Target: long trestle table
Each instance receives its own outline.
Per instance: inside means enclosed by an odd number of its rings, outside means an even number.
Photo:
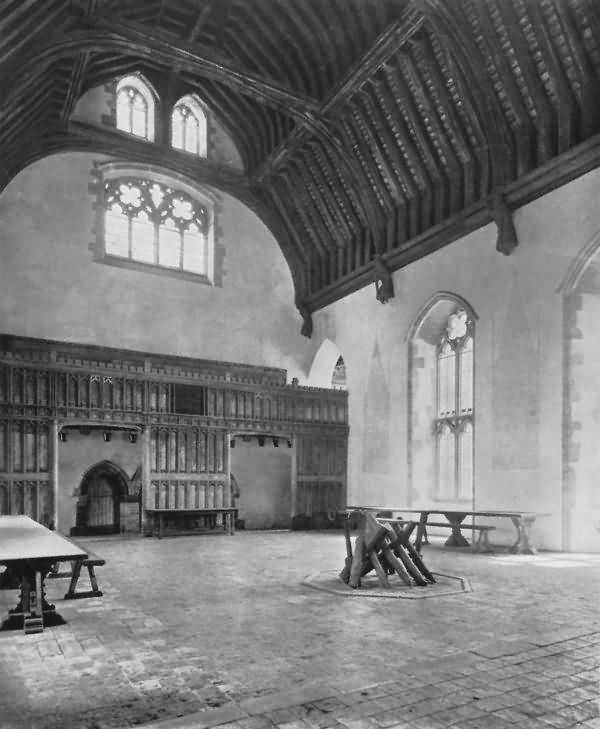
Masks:
[[[22,515],[0,516],[0,565],[7,566],[7,572],[16,579],[20,592],[19,602],[15,608],[9,611],[9,616],[2,626],[2,630],[22,628],[27,632],[39,632],[43,630],[44,625],[60,624],[65,622],[56,611],[55,606],[48,603],[45,598],[44,586],[45,578],[51,571],[55,563],[61,561],[81,561],[87,558],[88,554],[75,544],[30,518]]]
[[[456,509],[441,507],[416,508],[412,507],[368,506],[348,506],[347,511],[356,510],[383,512],[392,512],[392,514],[419,514],[419,522],[415,539],[415,546],[418,551],[425,538],[428,519],[430,514],[439,514],[444,515],[453,532],[446,542],[447,546],[463,547],[471,545],[462,533],[462,529],[469,529],[469,525],[462,523],[467,516],[489,518],[510,518],[517,532],[517,539],[510,548],[511,553],[524,554],[535,554],[536,551],[531,539],[531,528],[538,517],[551,516],[549,514],[527,511],[484,509],[480,510]]]

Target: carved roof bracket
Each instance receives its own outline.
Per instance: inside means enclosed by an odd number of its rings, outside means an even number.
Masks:
[[[303,319],[303,324],[301,330],[301,334],[307,338],[311,338],[313,330],[312,313],[306,302],[298,296],[296,296],[296,306]]]
[[[378,254],[374,260],[374,268],[376,295],[377,300],[383,304],[387,303],[387,301],[395,296],[391,271],[383,260],[382,256]]]
[[[497,234],[496,250],[505,255],[509,256],[519,243],[513,219],[513,215],[502,192],[496,190],[490,197],[487,204],[497,228],[498,236]]]

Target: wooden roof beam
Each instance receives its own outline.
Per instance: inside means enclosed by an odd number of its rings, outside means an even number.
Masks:
[[[30,75],[37,74],[58,60],[81,52],[121,54],[168,69],[176,64],[186,73],[216,81],[264,105],[278,109],[288,115],[311,123],[320,106],[316,100],[297,94],[275,82],[258,76],[224,61],[211,49],[187,48],[185,43],[168,40],[130,23],[109,21],[103,16],[98,19],[91,19],[92,28],[54,35],[32,56],[31,52],[3,74],[6,85],[5,102],[22,86]]]
[[[424,17],[412,3],[406,12],[380,35],[375,42],[355,63],[328,95],[315,114],[320,117],[332,117],[339,113],[350,97],[420,29],[425,21]],[[256,181],[263,181],[283,164],[288,157],[304,143],[311,132],[309,124],[303,123],[297,125],[294,131],[257,169],[253,176]]]
[[[484,57],[472,36],[465,29],[459,18],[460,14],[452,12],[446,4],[440,0],[413,0],[430,21],[441,44],[455,63],[460,73],[461,91],[471,107],[472,113],[481,115],[481,126],[484,131],[490,163],[491,178],[487,183],[491,189],[504,185],[511,180],[514,154],[513,141],[504,112],[496,94],[490,84]]]
[[[234,89],[243,95],[250,96],[262,103],[279,109],[285,113],[302,118],[318,112],[319,106],[316,100],[297,94],[273,81],[258,76],[242,68],[235,66],[212,48],[193,45],[180,41],[168,40],[150,31],[147,27],[107,16],[97,16],[92,22],[92,27],[105,30],[104,36],[110,44],[111,39],[126,39],[131,45],[130,52],[136,56],[164,58],[164,65],[170,67],[177,64],[182,70],[217,81]]]
[[[187,39],[190,44],[195,43],[206,24],[213,9],[213,0],[209,0],[199,13],[189,34]]]
[[[66,125],[73,110],[82,92],[91,53],[83,51],[74,60],[71,76],[61,112],[61,124]]]
[[[399,19],[394,22],[378,37],[374,43],[355,63],[331,92],[322,105],[321,110],[322,115],[331,115],[337,110],[384,64],[419,30],[426,21],[422,13],[411,3],[406,11]]]
[[[242,173],[230,167],[219,165],[200,157],[196,157],[172,148],[170,144],[152,143],[119,130],[79,121],[70,121],[65,138],[65,144],[81,145],[87,141],[92,149],[109,153],[115,156],[130,160],[174,168],[199,183],[212,185],[234,196],[249,205],[252,197],[248,178]]]
[[[24,46],[30,43],[32,35],[39,36],[45,29],[49,27],[55,30],[58,25],[64,27],[67,23],[67,17],[64,12],[69,8],[70,0],[63,0],[58,3],[54,3],[53,9],[48,9],[47,5],[41,5],[31,0],[27,3],[23,2],[16,4],[18,8],[12,12],[3,11],[3,15],[0,22],[0,63],[4,64]],[[26,15],[26,20],[21,21],[19,16],[19,24],[10,31],[3,27],[4,23],[11,23],[17,18],[17,14]],[[36,3],[39,7],[35,8]]]

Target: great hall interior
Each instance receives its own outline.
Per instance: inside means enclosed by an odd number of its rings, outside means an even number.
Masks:
[[[0,0],[0,517],[26,517],[99,558],[89,600],[63,603],[64,580],[50,574],[44,588],[67,623],[38,631],[0,631],[0,728],[226,727],[230,729],[376,729],[380,727],[599,727],[600,624],[591,607],[600,594],[600,384],[600,256],[600,3],[592,0]],[[345,520],[349,505],[396,537],[407,524],[424,540],[423,560],[464,587],[460,596],[440,581],[440,600],[363,600],[329,581],[363,545]],[[465,535],[488,550],[447,548],[448,524],[419,528],[424,513],[468,516]],[[0,566],[7,566],[0,604],[3,615],[17,602],[0,528]],[[369,563],[383,586],[398,560],[379,564]],[[447,699],[474,686],[483,693],[460,704]],[[560,682],[579,698],[550,698]],[[494,705],[519,686],[521,702]],[[510,553],[516,535],[532,553]]]

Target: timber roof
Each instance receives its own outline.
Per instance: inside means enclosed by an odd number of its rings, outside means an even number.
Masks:
[[[497,199],[504,214],[596,166],[600,151],[600,3],[596,0],[0,0],[0,189],[32,160],[62,149],[96,150],[139,160],[157,161],[239,197],[257,212],[274,233],[291,269],[299,308],[307,320],[311,312],[427,254],[491,220],[499,221]],[[163,96],[195,91],[212,110],[236,142],[245,166],[243,173],[164,148],[148,152],[148,145],[109,130],[72,122],[71,112],[84,91],[132,71],[142,71]]]

